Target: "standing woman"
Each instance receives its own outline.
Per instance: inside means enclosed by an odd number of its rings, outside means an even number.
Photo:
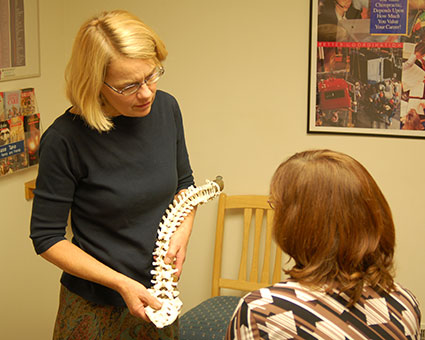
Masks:
[[[148,305],[158,309],[162,304],[147,292],[151,280],[152,258],[159,223],[166,208],[177,194],[194,183],[185,143],[181,113],[176,100],[170,95],[157,89],[157,82],[164,73],[162,63],[168,55],[165,46],[156,34],[136,17],[125,11],[117,10],[104,13],[85,22],[76,36],[71,57],[66,70],[66,91],[72,106],[53,123],[44,134],[41,141],[39,171],[37,179],[31,222],[31,236],[37,254],[62,269],[60,303],[54,333],[54,339],[138,339],[178,339],[178,321],[163,329],[157,329],[146,316],[144,307]],[[195,213],[187,217],[172,238],[167,258],[176,265],[180,276]],[[69,212],[73,236],[71,243],[64,237]]]
[[[421,316],[417,301],[407,289],[394,282],[393,263],[395,240],[395,230],[389,205],[373,178],[363,166],[348,155],[328,150],[315,150],[295,154],[279,166],[272,179],[270,193],[270,202],[274,209],[274,237],[280,248],[294,260],[294,266],[285,272],[290,278],[270,287],[249,293],[241,300],[228,328],[226,339],[309,339],[338,340],[419,339],[420,320]]]

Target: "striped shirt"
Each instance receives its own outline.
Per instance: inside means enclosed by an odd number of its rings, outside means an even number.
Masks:
[[[365,288],[360,299],[354,306],[346,308],[349,299],[345,294],[327,293],[323,290],[313,290],[290,280],[286,280],[271,287],[261,289],[250,293],[241,299],[229,325],[225,339],[239,339],[243,340],[258,339],[280,340],[293,339],[353,340],[372,339],[419,339],[421,315],[416,298],[407,290],[396,284],[395,289],[389,294],[385,293],[381,294],[369,287]]]

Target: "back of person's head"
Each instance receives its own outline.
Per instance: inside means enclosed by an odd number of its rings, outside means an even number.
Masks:
[[[275,206],[274,235],[277,242],[284,252],[294,259],[295,265],[285,272],[300,283],[313,287],[324,287],[329,291],[336,289],[347,294],[349,298],[349,305],[357,302],[365,285],[389,292],[393,287],[393,258],[395,242],[395,231],[390,207],[378,186],[367,170],[357,161],[348,155],[328,150],[313,150],[295,154],[279,166],[274,175],[271,184],[271,200]]]
[[[65,74],[67,96],[74,108],[85,120],[89,126],[100,131],[107,131],[112,127],[112,123],[102,112],[102,100],[100,94],[107,68],[112,59],[122,57],[152,60],[155,64],[160,65],[167,55],[167,51],[163,43],[153,30],[146,25],[135,16],[128,12],[121,10],[116,10],[105,12],[86,21],[81,27],[75,39],[71,56]]]

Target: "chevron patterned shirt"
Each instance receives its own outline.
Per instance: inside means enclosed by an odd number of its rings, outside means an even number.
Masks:
[[[395,290],[388,294],[381,294],[369,287],[365,288],[360,299],[354,306],[346,308],[348,298],[345,294],[327,293],[322,290],[313,290],[290,280],[286,280],[270,287],[251,292],[240,300],[229,325],[225,339],[255,340],[260,339],[278,340],[295,339],[348,340],[379,339],[419,339],[421,316],[417,300],[409,291],[396,284]]]

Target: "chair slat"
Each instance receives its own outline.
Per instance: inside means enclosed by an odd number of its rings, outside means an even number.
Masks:
[[[271,209],[267,201],[269,196],[261,195],[232,195],[227,197],[226,209],[245,208],[252,208]]]
[[[273,212],[272,210],[268,210],[266,216],[266,231],[265,248],[263,265],[261,279],[262,282],[269,282],[270,276],[270,259],[271,255],[272,237],[272,226]]]
[[[258,277],[260,252],[260,247],[261,235],[263,220],[264,210],[262,209],[255,209],[255,225],[254,242],[254,246],[252,256],[251,268],[250,273],[250,280],[248,280],[252,282],[256,282],[258,281]]]
[[[248,209],[244,209],[244,218],[243,239],[242,244],[241,261],[240,265],[239,276],[238,275],[239,280],[246,280],[247,276],[247,267],[248,255],[249,235],[250,227],[252,216],[252,210],[253,209],[249,208]]]

